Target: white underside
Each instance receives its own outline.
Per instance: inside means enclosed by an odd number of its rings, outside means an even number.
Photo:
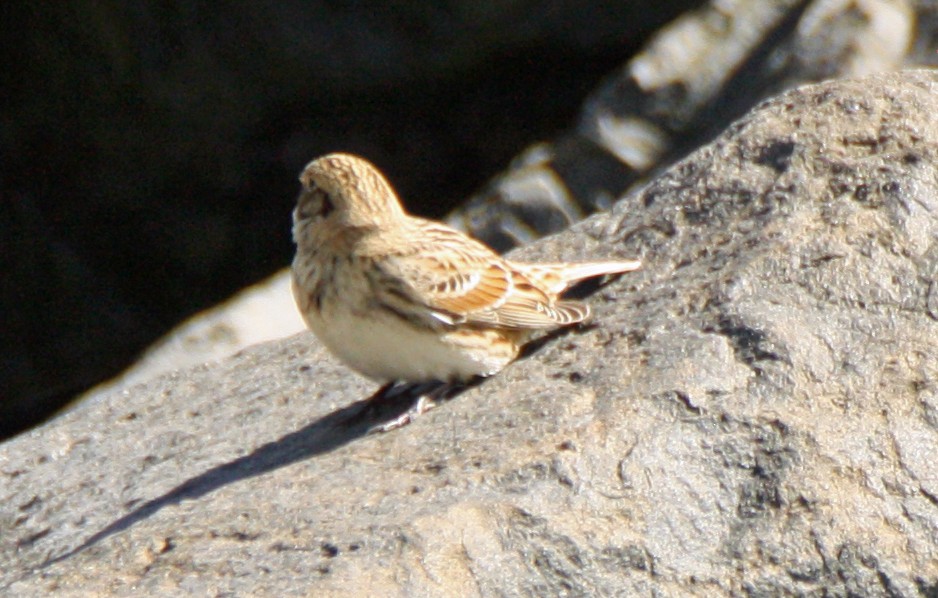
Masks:
[[[355,316],[348,310],[339,308],[327,313],[328,322],[317,316],[307,318],[307,324],[328,349],[353,369],[374,380],[384,382],[395,380],[416,381],[468,379],[478,375],[492,375],[506,365],[507,359],[494,359],[483,351],[460,348],[446,342],[440,335],[418,329],[390,314],[367,319]]]

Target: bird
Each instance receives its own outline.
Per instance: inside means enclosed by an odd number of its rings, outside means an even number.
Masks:
[[[292,265],[292,289],[297,306],[309,330],[343,363],[363,375],[390,388],[397,383],[447,382],[459,383],[496,374],[516,358],[524,344],[539,334],[588,320],[591,314],[587,303],[562,298],[563,292],[581,280],[603,275],[624,273],[641,268],[640,260],[617,260],[581,263],[528,263],[507,259],[480,242],[445,224],[406,213],[394,188],[373,163],[352,154],[332,153],[311,161],[300,174],[301,189],[293,215],[293,238],[297,249]]]

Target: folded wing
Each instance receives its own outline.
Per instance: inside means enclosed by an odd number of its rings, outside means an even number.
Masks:
[[[418,248],[389,257],[381,266],[390,279],[402,280],[403,286],[396,291],[398,301],[407,299],[424,307],[428,317],[444,324],[469,324],[524,329],[546,329],[577,322],[589,318],[589,307],[579,302],[558,300],[551,286],[545,286],[546,273],[527,270],[503,259],[485,246],[444,225],[422,221],[422,235],[433,239],[432,252]]]

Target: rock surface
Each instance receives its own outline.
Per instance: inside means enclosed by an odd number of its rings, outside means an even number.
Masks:
[[[219,364],[172,374],[93,401],[0,447],[0,591],[13,595],[378,595],[696,595],[733,594],[934,595],[938,590],[938,125],[938,73],[914,71],[800,88],[764,104],[717,139],[608,212],[521,252],[527,258],[642,256],[647,268],[595,293],[596,325],[553,339],[531,355],[396,432],[370,436],[355,403],[374,389],[331,358],[306,334],[250,349]]]

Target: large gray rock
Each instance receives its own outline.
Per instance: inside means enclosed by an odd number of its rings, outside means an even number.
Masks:
[[[593,295],[596,325],[551,340],[527,358],[396,432],[365,437],[369,423],[354,404],[374,389],[331,358],[306,334],[251,349],[219,364],[173,374],[96,400],[0,447],[0,590],[13,595],[221,595],[700,595],[731,594],[934,595],[938,590],[938,123],[938,73],[918,71],[803,87],[763,105],[719,138],[607,213],[524,251],[523,256],[552,259],[643,255],[646,267]]]

